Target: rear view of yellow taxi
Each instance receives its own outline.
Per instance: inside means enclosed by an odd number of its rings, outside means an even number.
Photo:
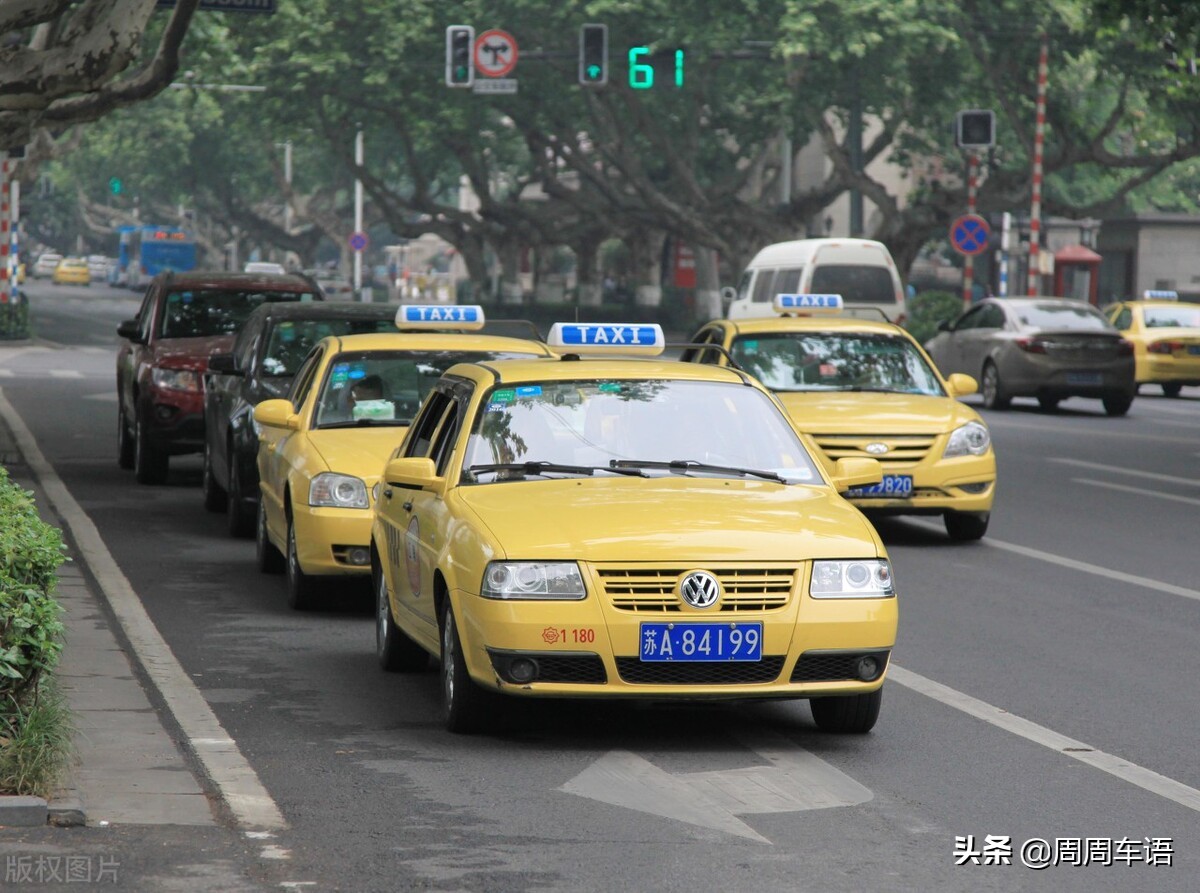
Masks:
[[[309,607],[316,596],[320,578],[368,575],[372,490],[389,455],[398,447],[422,400],[444,370],[457,363],[525,356],[549,356],[545,345],[522,339],[473,334],[485,324],[482,308],[471,306],[402,305],[397,312],[398,332],[325,338],[315,347],[297,373],[288,398],[264,401],[255,408],[254,417],[259,433],[258,465],[261,495],[257,526],[258,565],[265,572],[286,571],[289,604],[295,608]]]
[[[956,540],[977,540],[986,534],[994,498],[996,467],[989,431],[978,413],[954,398],[974,393],[978,387],[971,377],[957,373],[945,380],[917,342],[903,329],[888,322],[843,316],[840,295],[779,295],[774,303],[779,317],[714,321],[701,328],[691,340],[696,344],[712,344],[724,350],[693,348],[685,352],[684,360],[721,365],[731,361],[759,379],[780,398],[798,429],[813,438],[828,467],[841,458],[870,457],[880,460],[884,475],[877,485],[851,489],[846,495],[863,510],[878,514],[942,515],[949,536]]]
[[[886,553],[874,529],[837,491],[879,481],[880,465],[870,458],[842,460],[831,477],[809,453],[777,404],[758,382],[737,370],[618,355],[660,353],[663,342],[659,326],[557,324],[548,341],[561,358],[458,365],[450,369],[430,393],[398,454],[385,468],[372,534],[379,661],[388,670],[420,668],[431,654],[441,659],[446,725],[458,733],[478,729],[497,710],[498,695],[625,699],[809,698],[815,723],[827,731],[863,733],[875,726],[897,623],[895,590]]]
[[[1105,314],[1126,339],[1134,345],[1135,373],[1137,384],[1158,384],[1167,397],[1178,397],[1183,386],[1200,386],[1200,305],[1180,303],[1175,291],[1146,291],[1143,300],[1123,302],[1105,309]]]

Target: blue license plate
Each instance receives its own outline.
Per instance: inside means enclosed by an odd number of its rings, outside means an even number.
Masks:
[[[675,662],[758,661],[762,660],[762,624],[758,622],[722,623],[657,622],[643,622],[640,626],[641,653],[639,658],[644,662]]]
[[[1102,374],[1099,372],[1067,372],[1066,377],[1067,383],[1072,385],[1093,386],[1097,386],[1102,384]]]
[[[911,495],[913,488],[912,475],[884,475],[880,483],[869,487],[852,488],[845,493],[851,497],[907,497]]]

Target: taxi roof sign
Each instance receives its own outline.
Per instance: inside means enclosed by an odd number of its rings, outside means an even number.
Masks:
[[[400,304],[394,321],[398,328],[407,330],[420,329],[474,331],[482,329],[485,323],[484,309],[479,305],[456,305]]]
[[[560,323],[552,325],[546,344],[560,352],[580,352],[640,356],[658,356],[665,346],[665,338],[661,326],[657,324]]]
[[[843,296],[836,294],[777,294],[773,303],[773,308],[777,313],[786,314],[801,311],[808,313],[816,312],[833,314],[841,312],[844,307]]]
[[[1163,300],[1176,301],[1179,299],[1178,292],[1173,290],[1145,290],[1142,296],[1143,300]]]

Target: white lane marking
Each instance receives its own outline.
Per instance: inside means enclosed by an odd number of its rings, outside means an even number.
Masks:
[[[995,706],[891,663],[887,674],[891,680],[944,704],[1018,736],[1091,766],[1154,794],[1196,811],[1200,811],[1200,791],[1115,755],[1107,753]]]
[[[0,415],[8,425],[22,455],[57,513],[71,532],[84,561],[88,564],[139,660],[181,728],[192,749],[240,824],[250,828],[273,829],[287,827],[279,808],[179,662],[151,620],[137,594],[113,558],[95,526],[41,452],[32,434],[0,389]]]
[[[1107,489],[1193,505],[1200,506],[1200,499],[1136,487],[1083,478],[1072,478],[1073,482]]]
[[[15,376],[13,370],[5,368],[0,368],[0,378],[10,378]]]
[[[985,548],[994,548],[1090,574],[1152,590],[1200,601],[1200,591],[1103,567],[1090,563],[995,539],[990,537],[982,541],[978,545]],[[906,518],[905,521],[932,531],[942,531],[942,526],[915,518]]]
[[[84,376],[82,372],[73,369],[59,370],[48,370],[49,377],[57,379],[82,379]]]
[[[118,393],[114,391],[115,392],[102,393],[84,396],[83,399],[110,402],[117,402],[119,397]]]
[[[1194,486],[1200,486],[1200,478],[1188,478],[1138,470],[1125,467],[1113,466],[1070,458],[1055,458],[1047,459],[1049,462],[1083,468],[1148,479]]]
[[[635,753],[617,750],[608,752],[558,789],[564,792],[765,843],[771,843],[739,819],[739,815],[786,812],[856,805],[873,799],[873,792],[820,758],[779,735],[764,730],[737,736],[769,764],[736,769],[682,774],[668,773]]]
[[[275,860],[287,860],[291,858],[290,850],[276,845],[272,844],[264,847],[260,852],[260,858]]]

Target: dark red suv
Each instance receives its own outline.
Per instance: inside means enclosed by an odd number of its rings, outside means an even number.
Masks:
[[[204,374],[209,354],[229,351],[242,324],[256,307],[269,302],[322,301],[322,290],[308,276],[211,272],[159,274],[150,284],[137,317],[120,324],[117,334],[127,340],[117,355],[119,465],[134,470],[138,483],[159,484],[166,480],[170,456],[204,450]]]

